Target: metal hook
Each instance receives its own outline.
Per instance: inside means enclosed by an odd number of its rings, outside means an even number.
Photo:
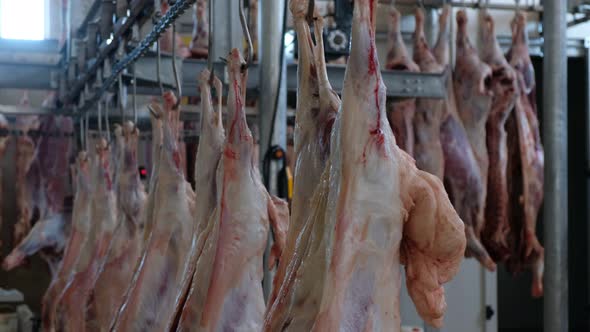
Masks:
[[[426,11],[423,0],[419,0],[418,3],[420,8],[425,12],[426,12]]]
[[[181,102],[182,96],[182,90],[180,81],[177,67],[176,54],[176,44],[175,40],[176,36],[176,23],[172,23],[172,37],[174,41],[174,43],[172,49],[172,64],[174,77],[176,86],[177,94],[177,101],[174,109],[178,109],[179,106]]]
[[[159,86],[161,97],[164,93],[164,90],[161,78],[161,73],[160,69],[161,63],[161,52],[160,41],[159,38],[156,42],[156,49],[157,53],[156,64],[156,74],[157,82]]]
[[[314,14],[315,4],[315,0],[308,0],[308,5],[306,19],[308,23],[308,24],[312,24],[314,20]],[[393,1],[392,2],[393,4]]]
[[[250,33],[249,30],[244,11],[244,5],[243,0],[239,0],[239,9],[240,21],[242,28],[242,30],[247,42],[247,49],[246,66],[250,66],[252,59],[253,46]]]
[[[520,10],[520,0],[515,0],[515,11],[517,14]]]
[[[84,135],[85,150],[88,151],[88,146],[89,128],[89,113],[87,110],[85,113],[85,137]]]
[[[133,66],[132,86],[133,92],[132,97],[133,117],[134,126],[137,126],[138,117],[137,110],[136,96],[137,92],[137,86],[136,71],[137,67],[135,63]]]
[[[208,20],[208,53],[207,66],[210,72],[209,83],[213,85],[214,77],[213,58],[212,53],[214,40],[213,37],[213,33],[214,29],[213,24],[214,9],[213,6],[213,0],[208,0],[208,11],[209,15]]]
[[[121,122],[124,123],[125,121],[125,105],[123,104],[126,104],[124,100],[124,88],[122,78],[122,74],[119,74],[118,81],[118,102],[121,114]]]
[[[98,126],[99,136],[101,137],[103,136],[102,125],[102,101],[99,101],[97,107],[98,105],[98,111],[97,109],[98,115]]]
[[[148,109],[151,114],[157,119],[161,118],[160,117],[159,113],[156,112],[151,105],[148,105]]]
[[[108,97],[105,102],[105,121],[106,129],[107,141],[110,145],[111,134],[110,133],[109,114],[109,102]]]

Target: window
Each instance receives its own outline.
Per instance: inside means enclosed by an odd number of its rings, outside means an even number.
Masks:
[[[11,39],[36,40],[41,40],[45,38],[45,20],[46,0],[0,0],[0,38]]]

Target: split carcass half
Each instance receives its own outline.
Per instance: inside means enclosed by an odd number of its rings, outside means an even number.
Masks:
[[[56,276],[66,242],[71,214],[63,210],[69,171],[69,161],[72,143],[73,121],[68,117],[46,116],[38,127],[43,134],[36,144],[29,135],[17,143],[17,186],[23,186],[17,189],[17,204],[19,212],[18,223],[24,227],[15,226],[15,230],[24,230],[26,221],[37,220],[24,239],[12,251],[4,260],[2,268],[9,270],[21,265],[27,257],[39,252],[41,256],[48,264],[53,278]],[[22,163],[27,170],[21,183],[18,168]],[[26,121],[26,128],[32,129],[31,124],[37,120],[29,117]],[[19,154],[19,145],[27,151],[23,154]],[[36,211],[34,219],[32,211]]]
[[[486,138],[489,161],[488,184],[485,212],[485,223],[481,235],[481,239],[490,255],[497,262],[504,262],[510,254],[510,250],[507,240],[510,229],[508,214],[509,203],[507,173],[508,151],[507,143],[506,122],[514,107],[517,95],[516,74],[504,56],[496,39],[495,24],[492,17],[486,10],[481,12],[483,25],[480,29],[480,41],[482,46],[480,50],[481,59],[491,67],[492,71],[491,87],[493,94],[490,113],[486,126]]]
[[[318,259],[322,259],[326,249],[325,243],[321,241],[325,224],[324,217],[329,186],[327,185],[329,173],[326,169],[330,151],[330,138],[332,127],[340,105],[340,100],[338,96],[332,89],[327,77],[327,70],[325,61],[322,35],[323,27],[323,18],[315,18],[314,26],[315,38],[317,45],[314,49],[315,64],[319,83],[319,102],[318,123],[302,123],[302,132],[317,125],[323,135],[318,135],[314,144],[323,152],[319,157],[324,168],[321,178],[317,181],[313,196],[308,198],[306,215],[297,233],[288,233],[287,247],[281,258],[278,271],[274,280],[273,296],[270,300],[265,317],[264,330],[269,331],[280,330],[284,328],[291,330],[309,330],[315,316],[307,314],[316,312],[319,305],[318,297],[321,296],[321,290],[323,286],[323,276],[326,270],[325,265],[313,263]],[[303,20],[305,1],[291,1],[291,7],[293,11],[299,10],[298,19]],[[314,270],[305,273],[307,266],[311,266]],[[315,282],[314,288],[309,286]],[[300,25],[300,29],[306,26]]]
[[[86,326],[86,331],[107,331],[116,312],[122,303],[124,294],[131,281],[132,277],[143,247],[143,226],[146,201],[146,193],[139,177],[137,149],[139,137],[139,131],[132,122],[126,122],[123,127],[118,127],[115,132],[120,145],[121,157],[119,163],[118,180],[116,184],[117,196],[118,223],[102,267],[98,274],[96,281],[87,299]]]
[[[415,143],[413,156],[419,169],[430,173],[442,180],[444,173],[444,163],[443,152],[440,139],[440,131],[441,123],[446,111],[444,101],[439,99],[419,98],[416,101],[416,109],[413,123],[414,127]],[[416,11],[416,29],[414,35],[414,52],[413,56],[414,60],[422,72],[429,73],[441,73],[445,68],[439,64],[430,50],[424,35],[424,13],[419,7]]]
[[[389,122],[395,136],[397,145],[411,156],[414,156],[414,127],[413,123],[416,106],[416,98],[407,98],[409,99],[393,100],[388,102],[387,109],[387,114]],[[385,68],[391,70],[396,70],[414,72],[419,72],[420,68],[418,66],[409,55],[401,33],[401,14],[396,9],[392,8],[390,13],[388,38],[389,48]]]
[[[189,255],[194,248],[193,232],[194,222],[195,195],[189,184],[185,179],[177,142],[178,136],[178,110],[174,107],[177,99],[170,91],[164,94],[165,108],[163,131],[163,142],[154,201],[152,227],[146,249],[141,258],[140,264],[134,274],[133,281],[121,307],[112,323],[112,331],[137,331],[154,330],[161,331],[174,318],[175,304],[183,294],[190,281]]]
[[[456,273],[465,248],[465,237],[462,223],[452,208],[440,181],[433,176],[416,169],[411,158],[397,146],[385,113],[385,88],[381,78],[374,37],[377,0],[364,0],[355,3],[352,32],[352,46],[345,77],[341,110],[334,126],[331,145],[329,176],[329,193],[327,198],[326,225],[323,236],[327,242],[327,254],[320,263],[328,266],[320,299],[320,306],[313,324],[313,331],[344,331],[373,330],[400,331],[401,323],[399,315],[400,263],[405,264],[409,291],[422,317],[432,324],[440,325],[445,309],[443,284]]]
[[[318,184],[330,152],[330,137],[333,125],[340,103],[340,98],[333,90],[327,76],[327,69],[324,54],[323,35],[323,20],[320,16],[314,19],[315,46],[312,41],[309,26],[306,20],[307,4],[306,0],[291,0],[290,9],[293,15],[299,42],[298,87],[295,140],[296,144],[295,155],[296,160],[294,182],[294,192],[292,204],[292,212],[287,233],[286,247],[273,282],[273,289],[268,303],[273,303],[285,278],[287,267],[295,255],[296,243],[315,203],[311,199]]]
[[[81,251],[89,239],[90,225],[90,212],[92,192],[91,173],[91,162],[86,151],[81,151],[78,155],[75,168],[76,183],[76,188],[72,216],[72,222],[69,239],[65,249],[63,259],[55,278],[53,278],[47,290],[44,295],[42,305],[42,324],[44,331],[54,331],[55,327],[55,317],[56,307],[59,297],[73,273],[74,268],[81,254]]]
[[[457,105],[457,110],[465,129],[479,167],[482,180],[483,189],[478,197],[481,203],[474,226],[475,237],[480,237],[484,224],[485,203],[487,190],[487,181],[489,161],[486,143],[486,125],[490,111],[492,95],[491,87],[492,73],[491,68],[480,60],[477,50],[473,47],[469,39],[467,29],[467,13],[461,9],[457,14],[457,30],[456,47],[457,51],[455,68],[453,77],[454,81],[455,98]]]
[[[192,258],[195,263],[195,268],[191,271],[192,277],[191,285],[186,300],[182,305],[177,330],[182,331],[190,331],[198,326],[198,315],[202,310],[206,295],[201,292],[208,289],[202,286],[209,284],[213,265],[214,251],[216,247],[219,228],[213,217],[220,195],[218,189],[216,172],[219,166],[222,154],[225,136],[222,121],[222,82],[215,77],[211,85],[209,70],[204,70],[200,75],[199,79],[201,96],[201,124],[200,137],[195,164],[195,191],[198,195],[196,204],[196,230],[197,244]],[[212,88],[216,88],[217,98],[214,103],[212,97]]]
[[[517,73],[518,95],[513,113],[508,121],[507,128],[509,137],[517,137],[518,143],[513,138],[509,143],[509,160],[508,172],[512,173],[509,181],[513,186],[509,194],[512,203],[509,214],[511,231],[512,253],[507,265],[510,272],[516,273],[526,268],[532,269],[533,278],[531,292],[534,297],[540,297],[543,293],[544,250],[536,237],[536,225],[538,214],[543,198],[544,170],[544,153],[540,135],[536,109],[534,72],[528,49],[528,38],[526,30],[526,18],[522,12],[518,12],[513,22],[513,44],[508,56],[508,60]]]
[[[112,175],[111,153],[106,139],[101,139],[96,146],[96,154],[91,174],[93,191],[91,200],[90,217],[90,228],[88,237],[81,251],[69,281],[59,297],[55,317],[57,330],[76,331],[85,331],[86,299],[95,283],[98,274],[103,264],[117,225],[117,203],[115,187]]]
[[[266,245],[270,221],[277,235],[277,230],[284,229],[286,220],[277,217],[289,215],[280,212],[262,184],[254,156],[254,144],[252,135],[248,127],[244,108],[247,68],[239,50],[234,48],[228,58],[229,87],[228,102],[228,124],[226,140],[217,174],[217,186],[218,200],[213,218],[218,233],[214,249],[203,253],[200,259],[207,259],[214,265],[198,267],[196,275],[200,268],[211,269],[209,283],[200,284],[196,294],[205,294],[202,310],[195,315],[192,330],[205,331],[233,330],[246,331],[260,331],[265,307],[261,284],[263,273],[263,253]],[[214,259],[204,255],[214,255]],[[279,244],[285,240],[279,238]]]
[[[447,110],[440,129],[440,135],[444,158],[444,180],[445,188],[452,203],[465,225],[467,244],[466,255],[475,257],[489,270],[493,271],[497,267],[487,253],[480,239],[474,232],[477,219],[483,209],[481,198],[483,190],[482,176],[463,125],[458,114],[453,85],[453,76],[449,75],[447,83],[447,97],[445,103]],[[450,40],[449,21],[451,10],[450,6],[444,6],[439,18],[440,29],[438,39],[433,51],[438,63],[448,69],[450,68],[449,40]]]

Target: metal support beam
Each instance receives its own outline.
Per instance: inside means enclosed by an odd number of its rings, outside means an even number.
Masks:
[[[259,41],[260,59],[259,89],[260,93],[259,104],[259,119],[260,152],[262,158],[270,145],[280,145],[286,150],[286,67],[283,63],[284,54],[283,31],[285,6],[286,1],[266,0],[260,0],[259,15],[261,19],[260,30],[265,32]],[[263,283],[263,289],[266,300],[271,289],[272,283],[270,271],[266,268]],[[264,257],[268,257],[269,250],[268,246]],[[269,133],[274,126],[272,138]],[[273,182],[271,177],[271,187]]]
[[[545,44],[543,100],[543,130],[545,142],[545,192],[543,216],[544,220],[545,265],[544,286],[544,332],[550,332],[568,331],[568,266],[567,259],[568,237],[568,190],[567,91],[567,24],[566,19],[567,1],[544,1],[545,14],[543,20]]]

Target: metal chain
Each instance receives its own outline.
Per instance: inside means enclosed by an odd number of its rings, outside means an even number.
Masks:
[[[118,76],[122,71],[139,58],[147,53],[152,44],[157,41],[163,32],[196,1],[194,0],[180,0],[173,4],[167,12],[158,22],[153,28],[151,32],[125,57],[113,65],[111,74],[104,82],[100,89],[91,100],[89,104],[95,103],[113,84],[117,80]]]

